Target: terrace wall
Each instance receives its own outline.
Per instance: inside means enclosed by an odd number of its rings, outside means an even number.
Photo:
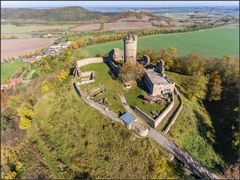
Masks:
[[[178,105],[178,110],[177,111],[172,119],[171,123],[170,123],[164,131],[165,134],[167,134],[175,122],[183,107],[183,101],[180,95],[179,94],[177,89],[175,88],[176,93],[178,98],[180,102],[179,107]]]
[[[155,127],[155,123],[154,119],[153,119],[143,111],[139,108],[136,106],[134,110],[143,118],[144,118],[144,119],[150,126],[154,128]]]
[[[172,109],[174,106],[174,97],[173,95],[173,99],[169,106],[158,116],[155,120],[152,118],[147,114],[146,113],[136,106],[135,109],[135,110],[139,115],[145,119],[145,120],[151,127],[156,128],[166,116]]]
[[[157,127],[166,116],[172,109],[174,106],[174,94],[171,96],[173,97],[172,101],[168,107],[155,119],[155,129]]]
[[[92,100],[86,95],[82,92],[81,91],[78,83],[73,83],[75,89],[77,93],[85,103],[89,105],[91,107],[97,110],[102,114],[108,117],[114,121],[118,122],[122,124],[124,124],[121,119],[119,119],[117,114],[110,110],[105,106],[98,103]]]
[[[118,67],[112,60],[108,59],[107,63],[110,68],[115,76],[119,76],[118,75],[120,71],[119,65]]]
[[[96,63],[100,63],[104,62],[104,58],[100,57],[91,57],[93,58],[88,58],[82,59],[78,61],[77,62],[77,68],[79,68],[85,65],[90,64]]]

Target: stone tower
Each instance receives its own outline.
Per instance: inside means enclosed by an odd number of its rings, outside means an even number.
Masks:
[[[160,73],[160,75],[164,76],[164,62],[162,59],[156,63],[155,71],[159,73]]]
[[[124,36],[123,40],[124,42],[124,62],[128,61],[132,61],[134,62],[136,61],[137,51],[137,35],[131,34],[127,34],[129,35]]]

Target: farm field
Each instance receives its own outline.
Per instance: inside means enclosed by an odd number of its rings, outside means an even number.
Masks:
[[[1,83],[4,83],[4,81],[10,78],[17,70],[23,68],[21,67],[27,66],[28,63],[20,61],[10,61],[12,62],[5,63],[1,63]]]
[[[152,35],[138,38],[138,49],[148,48],[152,48],[157,50],[161,48],[176,47],[180,55],[185,55],[191,52],[196,51],[208,56],[214,56],[219,57],[227,54],[230,55],[239,55],[239,28],[233,27],[219,27],[221,28],[206,29],[193,32],[180,33],[168,34],[164,34]],[[113,41],[115,42],[104,43],[86,47],[79,49],[79,53],[81,49],[87,51],[92,57],[98,53],[104,52],[108,52],[115,47],[123,49],[123,45],[122,41]]]
[[[100,23],[96,23],[92,24],[89,24],[77,26],[70,29],[70,31],[76,32],[80,31],[79,32],[83,31],[84,32],[88,31],[86,32],[90,31],[99,30],[100,28]]]
[[[104,23],[104,27],[103,30],[108,31],[116,30],[133,29],[151,29],[149,28],[153,29],[156,27],[152,26],[152,23],[150,22],[115,22],[111,23]]]
[[[9,39],[1,40],[1,61],[6,58],[10,58],[12,57],[17,58],[20,54],[33,52],[40,49],[45,48],[46,48],[51,45],[54,41],[54,39],[52,38],[32,38],[30,39]]]
[[[17,26],[13,24],[1,24],[1,39],[6,38],[10,38],[8,37],[14,36],[18,38],[31,38],[34,32],[40,31],[55,30],[66,30],[73,26],[74,25],[51,25],[33,24],[29,24],[18,26]]]

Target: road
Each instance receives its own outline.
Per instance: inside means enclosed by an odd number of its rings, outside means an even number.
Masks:
[[[203,166],[198,162],[194,159],[188,154],[182,150],[172,143],[169,139],[158,132],[155,129],[151,128],[150,129],[148,136],[148,137],[153,139],[159,144],[164,147],[169,151],[179,160],[185,164],[187,168],[193,172],[194,172],[194,170],[198,171],[200,174],[211,179],[222,179],[222,177],[220,177],[215,174],[214,174],[207,169],[207,168]]]

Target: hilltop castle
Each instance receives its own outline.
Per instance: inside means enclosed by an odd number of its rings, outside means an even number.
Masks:
[[[153,96],[162,95],[169,92],[173,92],[175,87],[175,83],[170,80],[165,74],[164,69],[164,61],[160,60],[154,65],[150,63],[150,58],[147,56],[143,57],[148,60],[144,63],[145,70],[145,74],[143,78],[144,85],[145,85],[148,90]],[[137,62],[137,35],[129,34],[123,37],[124,46],[124,50],[123,51],[117,48],[115,48],[109,52],[109,56],[111,60],[115,61],[124,60],[124,62],[131,61]],[[113,67],[112,63],[111,66]]]

